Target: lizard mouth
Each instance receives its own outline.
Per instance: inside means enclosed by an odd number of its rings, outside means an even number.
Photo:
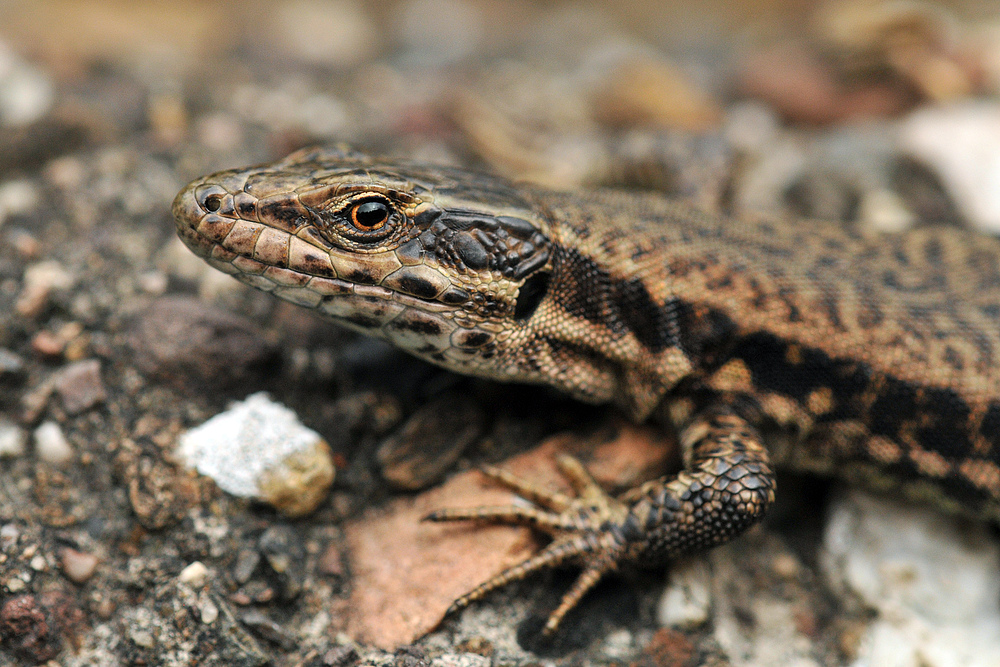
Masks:
[[[245,173],[223,172],[188,184],[175,198],[172,208],[179,236],[187,247],[213,267],[249,285],[317,311],[354,330],[388,340],[420,356],[439,363],[467,361],[491,346],[495,335],[470,323],[458,323],[462,304],[444,301],[457,301],[450,280],[432,268],[422,265],[405,266],[394,253],[358,254],[334,247],[317,233],[310,213],[291,191],[255,197],[244,190]]]

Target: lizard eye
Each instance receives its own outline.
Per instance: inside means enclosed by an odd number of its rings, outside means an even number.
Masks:
[[[350,210],[350,221],[354,227],[363,232],[372,232],[381,229],[389,220],[391,213],[390,207],[383,200],[366,200],[354,204]]]
[[[355,195],[346,201],[335,198],[318,208],[320,231],[333,243],[364,252],[378,252],[397,245],[400,239],[407,231],[407,215],[389,197],[380,193],[365,192]]]

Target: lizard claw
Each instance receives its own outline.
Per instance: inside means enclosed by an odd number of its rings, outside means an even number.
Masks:
[[[493,523],[525,525],[541,530],[553,537],[552,542],[539,552],[489,579],[453,602],[445,614],[451,614],[485,597],[488,593],[540,570],[556,567],[569,561],[582,564],[583,570],[556,609],[550,615],[542,631],[545,636],[553,634],[566,614],[575,607],[582,597],[607,574],[616,570],[628,551],[620,527],[628,516],[629,507],[606,493],[592,478],[577,459],[563,454],[557,460],[560,470],[577,492],[573,496],[544,489],[505,470],[494,467],[485,468],[483,473],[533,502],[534,506],[511,505],[439,510],[427,515],[424,519],[438,522],[466,520]]]

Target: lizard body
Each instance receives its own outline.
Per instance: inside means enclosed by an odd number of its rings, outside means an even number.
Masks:
[[[548,548],[456,601],[460,607],[514,578],[569,559],[583,564],[583,574],[548,621],[549,632],[595,581],[624,562],[657,563],[726,542],[760,519],[774,498],[773,464],[851,477],[985,517],[1000,519],[1000,240],[952,228],[922,228],[896,235],[867,233],[821,222],[725,219],[662,197],[611,192],[555,193],[464,170],[379,161],[344,149],[303,150],[271,165],[222,172],[194,181],[178,195],[173,208],[182,240],[213,266],[286,299],[318,310],[350,328],[386,339],[416,355],[455,371],[500,380],[548,384],[592,403],[615,402],[640,421],[663,405],[677,427],[686,467],[676,476],[650,482],[616,499],[606,497],[572,461],[562,465],[581,493],[578,501],[538,493],[501,472],[492,473],[544,506],[440,511],[430,519],[487,519],[528,523],[555,536]]]

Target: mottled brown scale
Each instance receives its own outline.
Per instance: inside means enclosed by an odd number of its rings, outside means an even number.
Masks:
[[[624,563],[656,564],[730,540],[762,517],[775,497],[772,465],[779,464],[852,478],[881,489],[894,488],[949,509],[1000,519],[1000,240],[952,228],[923,228],[900,234],[869,234],[820,221],[723,219],[662,197],[609,192],[554,193],[463,170],[378,161],[345,149],[313,149],[267,166],[216,173],[188,185],[173,203],[179,234],[194,252],[245,282],[321,311],[344,325],[391,341],[414,354],[457,371],[499,380],[548,384],[589,402],[614,402],[641,420],[662,406],[675,421],[686,464],[681,472],[610,499],[574,461],[561,464],[578,492],[577,499],[542,491],[499,471],[492,474],[538,505],[441,511],[430,519],[523,522],[553,535],[549,547],[455,601],[458,608],[536,570],[572,560],[584,570],[545,627],[550,633],[590,586]],[[388,204],[391,215],[373,231],[352,227],[349,210],[367,196]],[[763,441],[778,426],[793,436]]]

